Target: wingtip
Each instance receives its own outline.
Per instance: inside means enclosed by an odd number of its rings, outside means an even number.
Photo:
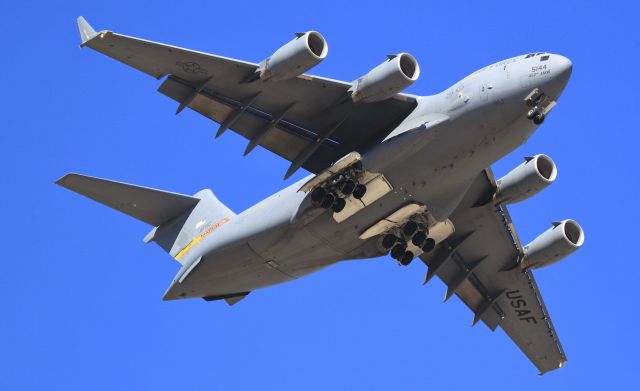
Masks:
[[[78,174],[72,173],[68,173],[57,179],[57,180],[53,183],[64,187],[64,183],[66,180],[68,178]]]
[[[82,42],[81,41],[81,46],[84,46],[85,43],[93,38],[99,34],[91,27],[91,26],[86,20],[83,16],[77,16],[77,23]]]

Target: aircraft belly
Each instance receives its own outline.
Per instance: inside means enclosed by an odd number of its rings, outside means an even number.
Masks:
[[[395,160],[391,167],[380,164],[380,171],[393,188],[365,208],[339,222],[334,217],[332,212],[319,209],[309,204],[304,192],[297,192],[299,186],[284,191],[244,217],[237,228],[246,230],[249,225],[253,233],[241,244],[230,249],[212,252],[199,264],[182,285],[187,297],[219,295],[252,290],[288,281],[316,271],[343,260],[381,256],[374,239],[364,240],[359,237],[366,229],[409,202],[417,202],[425,206],[428,212],[439,221],[445,220],[458,204],[478,173],[527,138],[526,134],[516,128],[523,125],[518,123],[509,126],[491,121],[480,122],[470,116],[455,119],[445,127],[421,149],[403,159]]]
[[[394,211],[412,201],[416,201],[426,206],[428,212],[436,219],[442,221],[446,219],[457,206],[479,172],[510,151],[524,140],[523,123],[501,123],[493,120],[479,121],[477,116],[472,115],[454,120],[439,132],[438,137],[433,137],[425,147],[402,160],[396,160],[390,168],[381,164],[381,171],[393,187],[391,191],[362,210],[338,223],[331,216],[331,212],[325,212],[306,222],[307,229],[323,243],[326,248],[337,251],[337,260],[379,256],[376,247],[359,238],[362,232]]]
[[[170,299],[175,298],[210,296],[222,295],[248,291],[292,280],[293,277],[283,272],[253,251],[249,245],[245,243],[240,245],[225,249],[205,256],[183,282],[174,284],[166,298]]]

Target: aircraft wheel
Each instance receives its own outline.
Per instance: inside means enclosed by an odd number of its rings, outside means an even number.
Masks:
[[[340,191],[346,196],[347,196],[353,193],[356,186],[356,183],[352,180],[347,180],[343,182]]]
[[[326,193],[324,198],[321,204],[319,205],[323,208],[327,209],[333,205],[335,198],[336,197],[332,194],[330,193]]]
[[[422,249],[425,253],[431,252],[435,247],[435,240],[431,238],[427,238],[424,242]]]
[[[539,125],[543,123],[545,118],[545,116],[541,113],[536,113],[533,119],[534,124]]]
[[[399,261],[401,260],[404,255],[406,247],[401,244],[396,244],[391,250],[391,257]]]
[[[325,189],[321,187],[317,187],[312,191],[311,196],[311,200],[316,203],[319,204],[324,200],[326,194],[326,190]]]
[[[346,205],[346,201],[342,198],[336,197],[332,205],[332,210],[336,213],[338,213],[342,211]]]
[[[413,236],[411,240],[412,240],[412,244],[416,246],[417,247],[422,247],[425,241],[427,236],[425,232],[421,230],[418,230]]]
[[[402,229],[405,236],[409,238],[418,230],[418,225],[416,222],[412,221],[407,221],[409,222],[405,223]]]
[[[388,250],[393,247],[393,246],[398,240],[398,239],[395,235],[391,234],[386,234],[383,238],[381,242],[382,247],[386,250]]]
[[[414,257],[414,254],[410,251],[405,251],[402,255],[401,259],[399,261],[401,265],[405,266],[409,265],[412,261]]]
[[[359,184],[357,185],[356,185],[353,191],[353,194],[354,198],[359,199],[361,199],[365,194],[367,190],[365,185]]]
[[[538,113],[536,109],[535,108],[530,110],[529,110],[527,114],[527,119],[532,120]]]

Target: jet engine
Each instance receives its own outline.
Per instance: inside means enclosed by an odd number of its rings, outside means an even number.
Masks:
[[[280,48],[272,55],[261,62],[256,71],[261,79],[265,81],[270,79],[276,81],[290,79],[300,75],[321,62],[326,56],[328,52],[328,45],[325,39],[319,32],[313,31],[309,31],[304,33],[296,33],[296,38],[286,44]]]
[[[531,157],[525,158],[525,162],[514,169],[497,181],[496,202],[510,204],[522,201],[536,194],[551,184],[557,178],[557,169],[555,164],[552,159],[545,155],[541,154]]]
[[[397,55],[389,55],[387,60],[370,71],[370,72],[354,81],[349,91],[354,102],[359,103],[366,103],[375,102],[387,99],[407,88],[418,79],[420,72],[419,66],[415,58],[411,55],[407,53],[402,53]]]
[[[561,260],[581,247],[584,241],[584,233],[580,225],[575,220],[563,220],[565,221],[553,223],[553,226],[524,247],[524,258],[522,262],[523,268],[539,268],[547,266]]]

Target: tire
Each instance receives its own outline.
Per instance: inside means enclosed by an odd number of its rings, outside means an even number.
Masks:
[[[311,200],[315,203],[319,204],[323,201],[326,194],[326,190],[322,187],[318,187],[313,190],[311,194]]]
[[[544,114],[538,113],[533,117],[533,120],[534,124],[539,125],[543,123],[545,118]]]
[[[388,250],[392,248],[394,244],[398,241],[398,239],[395,235],[391,234],[386,234],[383,238],[381,242],[382,247],[386,250]]]
[[[356,186],[356,183],[352,180],[347,180],[342,183],[342,185],[340,191],[346,196],[348,196],[352,194]]]
[[[391,250],[391,257],[399,261],[401,260],[405,252],[405,248],[406,247],[401,244],[396,244]]]
[[[411,221],[409,221],[403,225],[402,229],[403,233],[407,238],[411,238],[418,229],[418,225],[416,222],[409,220]]]
[[[413,245],[417,247],[422,247],[427,237],[426,233],[424,231],[420,230],[413,235],[413,236],[411,240]]]
[[[412,261],[414,257],[414,255],[413,253],[409,251],[405,251],[399,261],[401,265],[405,266],[409,265]]]
[[[537,113],[538,112],[534,109],[532,109],[528,111],[527,115],[527,119],[531,120],[534,119]]]
[[[331,207],[333,205],[335,198],[335,197],[333,194],[329,193],[327,194],[326,194],[320,206],[323,208],[327,209]]]
[[[332,210],[336,213],[338,213],[342,211],[346,205],[346,201],[342,198],[340,198],[336,197],[332,205]]]
[[[366,186],[362,185],[363,184],[359,184],[354,188],[353,193],[354,198],[359,199],[361,199],[366,193]]]
[[[431,238],[427,238],[424,243],[422,247],[422,250],[426,253],[431,252],[435,247],[435,240]]]

